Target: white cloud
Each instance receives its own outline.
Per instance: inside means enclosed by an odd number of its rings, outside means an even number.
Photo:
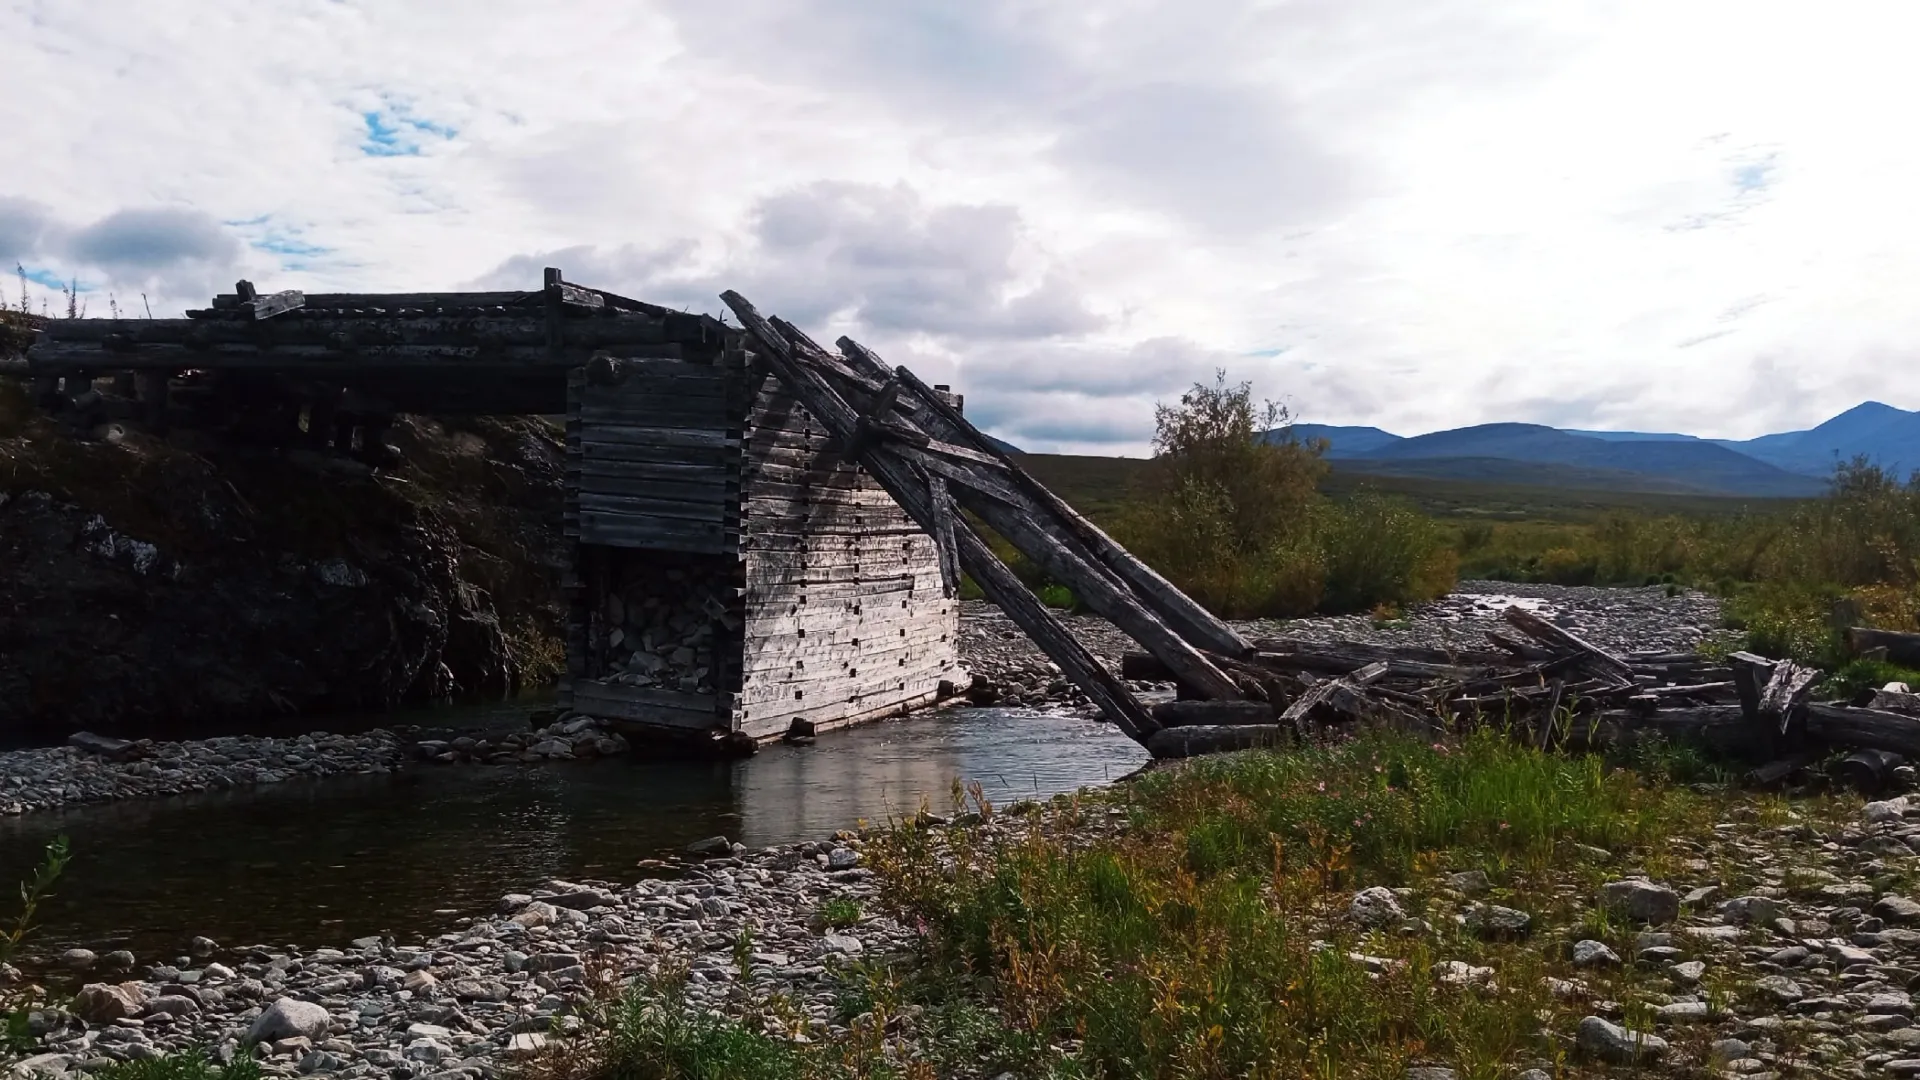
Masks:
[[[1497,419],[1742,436],[1812,423],[1867,396],[1920,407],[1920,210],[1920,149],[1903,137],[1920,73],[1905,54],[1920,12],[1868,0],[1812,5],[1726,0],[1114,0],[1091,6],[1024,0],[748,0],[738,3],[466,0],[457,15],[424,0],[265,0],[250,2],[0,0],[0,99],[13,104],[0,194],[0,258],[177,311],[244,276],[267,288],[383,289],[536,284],[542,264],[656,301],[713,310],[727,286],[829,338],[846,332],[968,394],[970,412],[1024,446],[1144,451],[1153,405],[1222,366],[1315,422],[1375,424],[1405,433]]]

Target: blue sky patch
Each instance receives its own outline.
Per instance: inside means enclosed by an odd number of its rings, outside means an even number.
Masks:
[[[72,285],[81,293],[92,291],[92,286],[80,281],[76,286],[72,277],[64,277],[46,268],[24,267],[26,279],[44,287],[58,291]]]
[[[458,135],[458,130],[450,125],[413,115],[405,105],[389,100],[383,108],[361,112],[365,133],[360,148],[363,154],[372,157],[419,156],[428,141],[449,141]]]
[[[1277,357],[1288,351],[1288,347],[1280,346],[1264,349],[1254,350],[1243,353],[1244,356],[1255,358],[1264,358],[1269,359]]]

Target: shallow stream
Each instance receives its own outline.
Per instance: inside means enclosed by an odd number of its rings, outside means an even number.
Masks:
[[[396,776],[344,777],[161,800],[129,801],[0,820],[0,886],[9,896],[52,836],[68,835],[75,854],[54,898],[43,909],[33,943],[38,954],[79,944],[95,950],[130,947],[143,963],[178,957],[195,934],[224,944],[331,945],[382,932],[412,938],[447,929],[456,916],[488,912],[501,895],[555,878],[638,879],[638,861],[676,852],[690,842],[720,833],[754,847],[824,837],[839,829],[916,811],[923,801],[946,813],[954,781],[978,781],[996,804],[1108,782],[1146,763],[1146,752],[1108,724],[1017,710],[967,708],[825,734],[811,747],[775,745],[748,759],[726,762],[612,759],[519,766],[423,766]],[[475,709],[410,720],[467,729],[525,725],[527,705]]]

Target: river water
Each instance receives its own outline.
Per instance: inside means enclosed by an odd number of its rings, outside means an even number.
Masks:
[[[556,878],[638,879],[638,861],[676,852],[692,841],[721,834],[754,847],[825,837],[835,830],[915,812],[924,802],[948,813],[954,781],[978,781],[996,804],[1106,783],[1144,765],[1148,755],[1109,724],[1019,710],[963,708],[825,734],[812,746],[774,745],[747,759],[726,762],[622,758],[534,765],[421,767],[396,776],[345,777],[159,800],[129,801],[0,820],[0,889],[27,875],[48,839],[65,834],[75,854],[32,939],[38,954],[79,944],[92,949],[131,948],[143,963],[180,956],[192,935],[206,935],[226,945],[335,945],[376,933],[414,939],[449,928],[455,916],[488,912],[501,895]],[[434,721],[466,729],[526,724],[523,705],[453,713]]]

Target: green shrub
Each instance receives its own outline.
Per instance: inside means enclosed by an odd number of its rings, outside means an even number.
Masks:
[[[1363,611],[1381,605],[1398,606],[1443,595],[1455,584],[1458,562],[1440,526],[1407,501],[1364,491],[1324,507],[1318,517],[1318,540],[1325,577],[1319,609],[1332,612]]]

